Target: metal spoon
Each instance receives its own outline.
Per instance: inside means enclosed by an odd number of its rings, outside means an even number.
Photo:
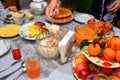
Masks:
[[[54,25],[53,16],[51,16],[51,21],[52,25]]]
[[[22,69],[22,72],[15,78],[12,80],[16,80],[24,73],[26,73],[26,66],[24,62],[23,61],[21,65]]]

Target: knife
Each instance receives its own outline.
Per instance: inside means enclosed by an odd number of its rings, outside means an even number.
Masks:
[[[11,74],[12,74],[20,69],[21,69],[21,65],[22,61],[20,62],[19,62],[15,64],[8,69],[0,73],[0,79]]]
[[[8,69],[12,66],[21,61],[23,60],[17,60],[19,61],[14,61],[13,63],[8,66],[6,66],[8,67],[2,70],[0,70],[0,73]]]

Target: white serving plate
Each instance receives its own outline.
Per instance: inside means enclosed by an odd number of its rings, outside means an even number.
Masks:
[[[31,37],[25,34],[28,33],[29,33],[28,26],[32,25],[36,22],[29,22],[31,23],[27,23],[23,25],[22,25],[19,31],[19,33],[20,37],[21,37],[28,40],[35,40],[35,37]],[[40,22],[44,22],[46,26],[46,27],[50,27],[50,24],[46,22],[42,21]]]

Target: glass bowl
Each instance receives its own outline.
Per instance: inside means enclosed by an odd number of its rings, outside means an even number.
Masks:
[[[56,39],[50,36],[46,36],[48,37],[41,38],[37,38],[36,41],[36,46],[39,52],[42,57],[50,59],[51,58],[52,59],[56,59],[59,55],[59,51],[58,46],[59,40]]]
[[[98,37],[96,32],[92,29],[88,27],[82,27],[76,26],[75,29],[75,35],[74,36],[76,41],[76,45],[79,46],[82,41],[85,40],[92,40]]]

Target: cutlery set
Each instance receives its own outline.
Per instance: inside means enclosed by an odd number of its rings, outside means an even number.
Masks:
[[[14,61],[13,63],[8,65],[5,69],[1,70],[0,69],[0,73],[7,70],[8,69],[13,66],[17,63],[23,61],[21,60],[17,60],[19,61]]]
[[[5,78],[20,70],[20,69],[22,69],[22,72],[16,77],[13,80],[17,80],[21,75],[26,72],[26,67],[25,67],[25,63],[22,60],[17,60],[17,61],[15,61],[12,64],[7,67],[5,69],[2,70],[0,70],[0,75],[1,75],[0,77],[0,80],[1,78]],[[2,75],[1,74],[2,74]]]

